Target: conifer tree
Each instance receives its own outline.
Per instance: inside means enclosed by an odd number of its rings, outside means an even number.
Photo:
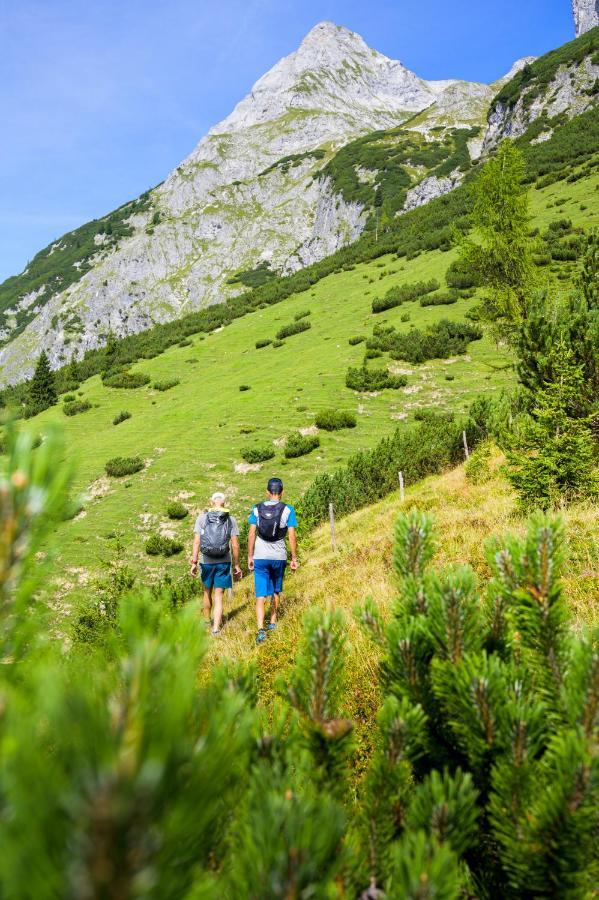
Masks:
[[[57,397],[54,380],[54,376],[50,366],[48,357],[45,351],[41,352],[31,383],[29,393],[29,399],[31,407],[37,411],[43,410],[56,403]]]
[[[472,188],[474,200],[472,222],[481,239],[481,244],[456,234],[460,251],[460,264],[477,283],[489,289],[490,293],[482,308],[483,317],[492,324],[499,336],[513,340],[519,325],[528,318],[531,289],[535,282],[535,273],[528,234],[529,217],[527,192],[523,181],[525,166],[522,155],[511,141],[504,140],[494,158],[487,163]]]

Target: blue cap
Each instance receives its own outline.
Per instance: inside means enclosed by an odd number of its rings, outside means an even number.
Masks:
[[[276,477],[268,480],[267,489],[269,493],[280,495],[283,491],[283,483],[281,479]]]

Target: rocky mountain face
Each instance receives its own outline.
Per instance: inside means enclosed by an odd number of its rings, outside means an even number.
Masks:
[[[134,202],[67,235],[38,254],[22,274],[0,285],[0,367],[3,382],[12,382],[29,375],[41,349],[47,350],[53,367],[104,343],[110,331],[120,337],[220,301],[273,272],[287,274],[318,260],[357,238],[368,225],[375,193],[383,189],[381,168],[376,164],[378,135],[356,155],[346,152],[364,136],[385,131],[386,152],[393,153],[395,143],[402,143],[401,164],[402,192],[384,204],[385,214],[398,215],[456,187],[470,163],[505,133],[518,134],[524,126],[525,113],[510,107],[509,126],[503,107],[494,109],[490,134],[485,141],[486,118],[494,96],[516,72],[526,69],[532,60],[521,60],[505,78],[491,86],[452,80],[426,82],[397,62],[368,47],[359,35],[327,22],[315,26],[297,50],[266,73],[226,119],[214,127],[163,183]],[[564,85],[557,90],[552,109],[559,110],[574,101],[568,71]],[[584,68],[580,90],[589,83],[594,71]]]
[[[39,351],[46,348],[54,367],[104,341],[109,331],[119,335],[134,332],[221,299],[244,288],[238,276],[264,265],[286,274],[321,258],[356,238],[366,225],[367,212],[359,202],[347,202],[321,172],[339,148],[357,136],[402,125],[407,122],[426,137],[436,127],[436,140],[444,128],[482,126],[494,90],[488,86],[454,81],[428,82],[371,48],[356,33],[329,23],[320,23],[307,35],[298,50],[275,65],[252,89],[225,120],[210,130],[186,160],[143,200],[120,212],[119,229],[114,229],[108,219],[99,221],[83,258],[73,258],[73,244],[81,244],[76,232],[46,249],[18,279],[11,280],[9,298],[0,308],[2,319],[0,362],[5,380],[12,381],[28,373]],[[424,185],[410,200],[410,206],[429,197],[432,187]],[[427,176],[426,168],[414,169],[414,187]],[[443,190],[458,179],[455,175],[441,185]]]
[[[579,36],[598,26],[599,26],[599,0],[573,0],[572,4],[576,31],[576,35]]]

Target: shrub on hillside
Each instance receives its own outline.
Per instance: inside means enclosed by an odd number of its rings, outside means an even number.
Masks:
[[[451,305],[457,303],[459,296],[458,291],[440,291],[421,297],[419,302],[421,307],[437,306],[442,305]]]
[[[449,288],[460,289],[468,289],[476,286],[477,282],[470,269],[460,259],[456,259],[449,267],[446,272],[445,277],[446,283]]]
[[[393,287],[389,289],[383,298],[377,298],[372,301],[372,309],[373,313],[377,313],[385,311],[398,306],[405,302],[410,302],[416,300],[425,295],[439,289],[440,285],[436,279],[432,279],[426,282],[422,281]]]
[[[64,402],[63,409],[64,414],[70,417],[87,411],[92,408],[92,404],[86,400],[75,400],[71,402]]]
[[[264,339],[262,339],[257,341],[255,344],[256,349],[261,349],[266,347],[272,344],[272,339],[268,338]]]
[[[241,453],[242,457],[247,463],[254,464],[261,463],[274,458],[275,452],[272,446],[264,445],[266,446],[261,446],[249,447],[242,449]]]
[[[367,347],[389,352],[392,358],[413,363],[420,363],[430,359],[443,358],[466,353],[469,343],[482,338],[482,332],[479,327],[465,323],[443,320],[422,331],[414,328],[407,333],[396,331],[393,325],[374,329],[372,338],[368,340]]]
[[[387,389],[398,389],[407,386],[407,377],[403,375],[399,376],[392,375],[385,369],[369,369],[364,366],[361,368],[356,368],[352,367],[348,368],[345,382],[347,387],[356,391],[377,391]]]
[[[281,341],[285,338],[307,331],[311,328],[311,323],[302,318],[301,320],[282,326],[276,334],[276,340]]]
[[[122,477],[133,474],[144,468],[143,460],[139,457],[116,457],[109,460],[105,465],[106,474],[112,477]]]
[[[153,383],[152,388],[160,392],[165,392],[171,389],[180,384],[180,379],[167,379],[169,380],[158,381]]]
[[[277,340],[279,339],[272,341],[272,347],[274,348],[278,348],[284,346],[285,342],[282,340]]]
[[[351,337],[348,342],[350,346],[355,346],[365,341],[366,339],[366,335],[356,335],[358,336]]]
[[[243,384],[239,386],[239,391],[241,392],[245,392],[250,390],[250,386],[246,384]]]
[[[167,506],[167,514],[170,519],[179,520],[186,518],[188,516],[189,512],[186,506],[181,501],[171,501]]]
[[[123,371],[112,374],[108,374],[103,380],[104,385],[111,388],[120,389],[137,389],[149,384],[151,380],[149,375],[141,372],[135,372]]]
[[[308,454],[320,446],[320,441],[317,435],[303,435],[298,431],[289,435],[285,445],[284,454],[287,459],[297,458]]]
[[[352,412],[330,409],[321,412],[316,416],[315,423],[318,428],[329,431],[339,430],[347,428],[353,428],[357,426],[357,421],[356,417]]]
[[[63,398],[64,403],[68,403],[72,402],[76,400],[76,395],[72,393],[68,393],[70,394],[66,394]]]
[[[113,419],[112,424],[117,425],[128,419],[132,417],[131,413],[127,411],[122,411],[116,415]]]
[[[295,314],[294,319],[295,321],[299,321],[311,315],[311,311],[309,310],[305,310]]]
[[[492,476],[490,465],[491,450],[488,443],[484,442],[479,445],[471,454],[465,465],[465,475],[467,480],[474,484],[483,484],[489,481]]]
[[[148,555],[170,557],[179,553],[184,549],[183,545],[180,541],[169,538],[159,534],[153,534],[147,540],[145,546],[145,550]]]

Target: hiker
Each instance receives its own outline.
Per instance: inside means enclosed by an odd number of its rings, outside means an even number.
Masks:
[[[198,573],[198,561],[201,551],[200,569],[204,592],[203,608],[205,624],[210,628],[211,621],[210,617],[213,609],[212,633],[215,637],[220,633],[223,611],[224,590],[232,588],[232,578],[231,574],[232,556],[235,577],[241,578],[242,572],[239,563],[239,529],[236,520],[225,507],[225,495],[221,492],[215,492],[211,498],[212,507],[201,513],[197,518],[194,529],[194,538],[191,562],[191,574],[194,578]]]
[[[298,568],[296,531],[297,525],[295,509],[282,501],[283,483],[280,478],[270,478],[267,487],[267,499],[253,508],[248,519],[250,527],[248,537],[248,569],[254,572],[256,599],[257,630],[256,643],[260,644],[265,640],[267,633],[264,624],[266,598],[270,599],[270,619],[267,630],[275,630],[277,623],[277,616],[287,559],[285,538],[288,534],[291,553],[290,569],[294,571]]]

